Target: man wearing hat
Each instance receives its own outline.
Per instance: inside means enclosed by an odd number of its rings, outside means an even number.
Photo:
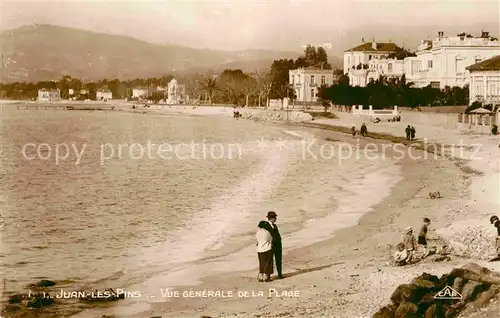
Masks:
[[[269,226],[268,230],[271,234],[273,238],[272,243],[277,272],[278,274],[278,278],[283,279],[282,270],[282,242],[278,227],[275,223],[277,219],[277,214],[273,211],[267,212],[267,217]]]
[[[497,228],[496,247],[497,257],[494,259],[500,258],[500,219],[496,216],[492,216],[490,219],[491,224],[493,224],[493,226]]]

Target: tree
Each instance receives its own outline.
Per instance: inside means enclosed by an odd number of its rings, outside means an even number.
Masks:
[[[256,72],[257,78],[257,82],[259,94],[258,99],[258,105],[260,108],[262,99],[263,97],[266,102],[266,106],[270,105],[269,104],[269,94],[272,87],[273,81],[273,79],[270,73],[266,73],[262,74],[257,71]]]
[[[326,50],[322,47],[318,47],[316,57],[316,61],[315,65],[322,69],[332,69],[331,65],[328,62],[328,56]]]
[[[208,94],[209,104],[211,107],[212,103],[212,99],[217,88],[217,81],[215,77],[211,76],[207,76],[202,78],[201,85],[204,91]]]
[[[278,60],[275,60],[271,66],[270,77],[271,75],[271,88],[269,92],[269,98],[273,98],[280,99],[285,97],[289,97],[290,94],[288,89],[289,85],[289,71],[295,68],[295,64],[293,60],[289,59],[282,59]]]
[[[295,63],[297,68],[300,67],[316,67],[322,69],[332,69],[331,65],[328,62],[328,56],[326,50],[322,47],[315,48],[315,47],[311,45],[307,45],[304,51],[304,56],[298,58]]]

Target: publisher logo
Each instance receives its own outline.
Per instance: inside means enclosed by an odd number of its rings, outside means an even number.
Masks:
[[[447,286],[439,292],[434,296],[434,299],[462,299],[462,295],[455,290],[451,287],[449,286]]]

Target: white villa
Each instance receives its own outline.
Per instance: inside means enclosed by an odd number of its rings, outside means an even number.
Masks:
[[[463,33],[453,37],[444,36],[444,32],[440,31],[437,38],[433,40],[422,40],[417,49],[415,57],[408,57],[403,60],[386,59],[385,55],[391,50],[398,50],[397,46],[393,45],[393,47],[381,46],[386,53],[376,54],[374,43],[366,43],[344,52],[344,73],[349,76],[351,86],[365,86],[372,79],[377,79],[382,75],[389,77],[405,75],[407,82],[413,82],[415,87],[424,87],[429,85],[433,87],[442,89],[446,86],[463,86],[470,83],[470,75],[466,67],[500,54],[500,43],[497,39],[490,36],[488,32],[484,32],[478,37]]]
[[[38,90],[38,101],[59,101],[61,98],[59,89],[47,89],[43,88],[43,89]]]
[[[186,94],[185,85],[183,85],[179,84],[177,80],[173,79],[168,83],[167,88],[167,93],[168,95],[167,100],[167,104],[179,104],[185,101],[186,101],[187,97],[185,94]]]
[[[295,92],[297,98],[296,100],[300,102],[317,102],[317,95],[319,88],[323,85],[333,85],[335,77],[333,70],[326,70],[313,67],[308,67],[306,68],[301,68],[289,71],[289,82],[292,86]]]
[[[138,88],[134,88],[132,91],[132,98],[147,98],[149,94],[149,90],[147,89]]]
[[[96,100],[112,100],[112,92],[108,90],[98,90],[96,93]]]
[[[467,67],[467,69],[470,73],[470,92],[469,94],[470,104],[476,101],[486,104],[500,105],[500,54],[494,57]]]
[[[378,43],[374,41],[365,43],[363,39],[362,44],[344,52],[344,65],[343,69],[344,73],[348,75],[350,85],[363,87],[367,85],[371,79],[376,80],[382,75],[391,76],[402,76],[403,72],[403,61],[401,60],[386,59],[387,55],[403,50],[394,43]]]
[[[457,86],[462,87],[470,82],[470,75],[466,67],[500,54],[500,42],[496,39],[490,36],[488,32],[483,31],[479,37],[474,37],[471,35],[463,33],[453,37],[446,37],[443,32],[438,32],[438,37],[432,41],[423,41],[416,51],[417,57],[405,58],[405,72],[407,80],[415,83],[415,87],[424,87],[430,84],[431,86],[442,89],[446,86]]]

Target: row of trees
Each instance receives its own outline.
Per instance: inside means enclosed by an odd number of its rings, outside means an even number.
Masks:
[[[294,90],[289,84],[289,70],[301,67],[314,67],[326,69],[332,69],[325,49],[321,47],[317,48],[309,45],[304,49],[304,54],[295,60],[280,59],[273,62],[269,72],[265,73],[255,72],[249,75],[239,69],[235,70],[228,69],[219,74],[196,74],[175,76],[179,83],[186,85],[186,94],[195,99],[209,103],[220,103],[240,105],[265,105],[269,99],[287,97],[294,98]],[[145,88],[151,88],[149,99],[156,101],[166,97],[163,92],[155,92],[156,87],[166,87],[174,75],[166,75],[158,78],[138,79],[123,81],[117,79],[86,82],[67,76],[57,81],[50,81],[35,83],[24,83],[0,84],[0,98],[19,99],[36,99],[38,95],[38,90],[42,88],[50,89],[57,88],[61,91],[61,98],[67,99],[75,96],[80,99],[95,99],[96,91],[100,89],[106,89],[111,91],[115,99],[131,98],[133,89],[138,87]],[[81,90],[88,91],[88,94],[78,94]],[[74,91],[76,95],[70,96],[70,90]]]
[[[412,83],[407,82],[404,75],[400,78],[388,78],[382,77],[376,81],[372,81],[365,87],[355,87],[349,86],[349,79],[346,75],[339,77],[338,81],[331,86],[324,86],[319,89],[318,97],[322,99],[326,105],[330,103],[341,105],[371,105],[376,109],[380,109],[397,105],[410,107],[427,106],[442,106],[468,105],[469,91],[468,85],[463,88],[457,87],[446,87],[442,90],[429,86],[422,88],[414,88]]]
[[[295,100],[295,91],[289,82],[289,71],[301,67],[314,67],[322,69],[332,69],[325,48],[308,45],[304,50],[304,54],[295,60],[289,59],[281,59],[273,61],[269,72],[248,74],[239,69],[234,70],[228,69],[219,74],[194,74],[187,76],[176,76],[177,81],[186,86],[186,93],[192,99],[198,100],[209,104],[216,103],[240,105],[265,105],[269,99],[279,99],[288,97]],[[395,105],[414,107],[432,105],[468,105],[468,87],[447,87],[443,90],[430,87],[414,88],[412,83],[407,82],[404,75],[400,78],[382,78],[371,82],[365,87],[355,87],[349,86],[349,78],[340,70],[335,70],[338,80],[331,86],[324,86],[319,89],[318,97],[327,105],[331,103],[342,105],[372,105],[378,109]],[[60,80],[48,82],[0,84],[0,98],[21,99],[35,99],[38,94],[38,90],[42,88],[60,88],[62,98],[69,98],[69,90],[79,92],[84,89],[90,93],[79,97],[83,99],[95,99],[95,92],[100,89],[109,89],[113,94],[113,98],[132,98],[132,88],[151,88],[149,99],[157,101],[166,97],[164,92],[155,92],[156,87],[166,87],[173,77],[171,74],[156,78],[122,81],[118,79],[89,82],[84,83],[80,80],[65,76]],[[394,58],[401,58],[413,54],[405,50],[394,53]]]
[[[121,81],[117,79],[109,80],[106,79],[99,81],[84,82],[79,79],[73,78],[70,76],[65,76],[57,81],[46,81],[35,83],[31,83],[19,82],[7,84],[0,84],[0,98],[19,99],[37,99],[39,89],[59,89],[61,92],[61,96],[64,100],[70,98],[70,90],[74,91],[75,96],[81,99],[95,99],[95,94],[97,90],[102,89],[110,90],[113,94],[113,98],[131,98],[132,94],[132,89],[138,87],[158,87],[156,86],[166,87],[168,83],[173,77],[170,74],[162,77],[145,79],[137,79],[125,81]],[[81,90],[88,91],[88,94],[79,94]]]

